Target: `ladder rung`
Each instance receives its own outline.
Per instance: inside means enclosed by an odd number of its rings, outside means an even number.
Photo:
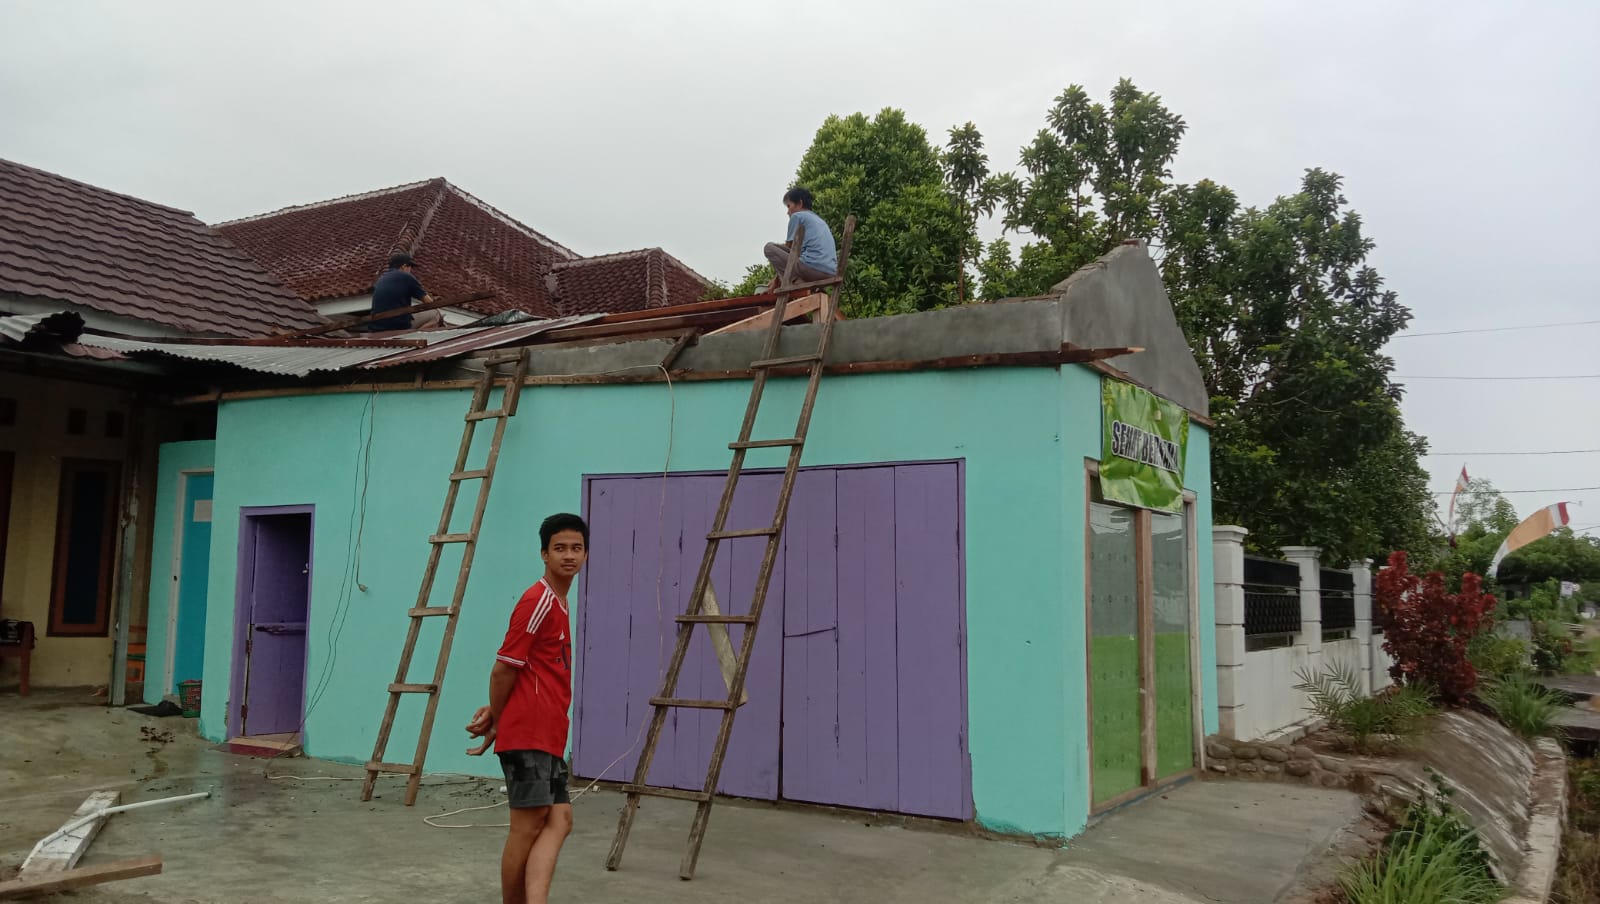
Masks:
[[[746,615],[702,614],[680,614],[674,617],[678,623],[719,624],[756,624],[756,616]]]
[[[502,408],[473,412],[469,412],[464,419],[469,422],[489,419],[507,417],[506,411]]]
[[[454,610],[449,607],[419,607],[408,610],[408,616],[413,618],[424,617],[428,617],[449,616],[454,614]]]
[[[752,362],[751,368],[758,368],[784,366],[796,364],[816,362],[820,360],[820,355],[815,352],[801,355],[756,360]]]
[[[460,481],[485,478],[489,476],[489,469],[479,469],[475,470],[468,470],[455,472],[451,474],[449,479],[452,481]]]
[[[740,538],[777,535],[780,529],[773,527],[741,530],[712,532],[707,534],[707,540]]]
[[[733,704],[726,700],[710,700],[679,698],[654,697],[650,701],[652,706],[708,709],[731,709],[735,708]]]
[[[759,440],[729,443],[729,448],[734,450],[741,449],[767,448],[801,446],[805,440],[798,437],[791,438]]]
[[[438,686],[434,684],[421,684],[391,683],[389,686],[389,693],[423,693],[432,694],[437,692]]]
[[[670,788],[624,784],[621,789],[626,793],[700,802],[705,802],[711,800],[711,795],[703,791],[690,791]]]
[[[367,762],[366,769],[370,772],[378,772],[404,774],[415,774],[419,772],[419,767],[414,764],[375,762]]]
[[[431,536],[428,542],[437,544],[448,543],[475,542],[475,533],[440,534]]]

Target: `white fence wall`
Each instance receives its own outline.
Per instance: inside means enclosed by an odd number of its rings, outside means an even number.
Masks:
[[[1246,652],[1244,635],[1243,542],[1248,533],[1240,527],[1218,525],[1214,529],[1216,591],[1219,730],[1222,735],[1236,740],[1254,740],[1272,735],[1313,718],[1306,708],[1306,694],[1295,689],[1302,673],[1317,673],[1335,663],[1357,668],[1364,691],[1375,692],[1391,685],[1387,670],[1393,662],[1381,648],[1382,636],[1372,634],[1371,565],[1363,561],[1350,569],[1355,581],[1355,627],[1348,638],[1324,642],[1322,635],[1318,550],[1307,547],[1287,547],[1284,556],[1301,567],[1301,629],[1287,646]]]

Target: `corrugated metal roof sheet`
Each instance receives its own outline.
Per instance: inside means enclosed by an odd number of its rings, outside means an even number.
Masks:
[[[139,353],[156,353],[189,360],[228,364],[260,372],[291,376],[305,376],[315,371],[337,371],[394,353],[394,347],[318,347],[209,345],[166,343],[158,341],[139,341],[84,333],[78,342],[85,347],[109,350],[128,355]]]
[[[358,366],[366,368],[386,367],[438,360],[528,339],[547,331],[601,319],[602,314],[589,314],[548,320],[535,321],[477,329],[441,342],[432,342],[425,348],[404,350],[379,359],[366,362]],[[410,337],[431,337],[446,331],[410,334]]]
[[[221,363],[265,373],[301,377],[317,371],[338,371],[357,367],[376,368],[441,360],[527,339],[546,331],[599,319],[603,314],[572,317],[484,328],[474,327],[417,331],[401,334],[397,338],[423,340],[429,344],[424,348],[401,348],[378,346],[219,345],[138,340],[85,333],[78,340],[84,347],[125,354],[160,354],[195,361]]]

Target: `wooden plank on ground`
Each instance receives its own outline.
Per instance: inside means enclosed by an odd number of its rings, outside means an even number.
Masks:
[[[116,880],[161,874],[162,868],[162,857],[158,854],[143,857],[40,875],[30,878],[20,878],[0,883],[0,900],[51,892],[65,891]]]
[[[714,623],[706,624],[725,685],[731,690],[737,663],[727,625]],[[722,615],[711,582],[707,581],[702,612],[709,615]],[[741,706],[748,702],[748,692],[742,688],[740,702]],[[751,626],[746,626],[745,630],[751,630]]]
[[[105,816],[90,821],[42,846],[36,846],[24,862],[19,873],[22,879],[48,874],[57,874],[74,868],[106,821]],[[64,825],[68,825],[84,817],[116,805],[121,797],[118,791],[96,791],[83,802]]]
[[[813,314],[827,301],[827,294],[815,293],[789,302],[785,307],[784,318],[787,323]],[[749,331],[767,328],[771,322],[772,311],[768,310],[710,332],[708,335],[717,335],[736,332]]]

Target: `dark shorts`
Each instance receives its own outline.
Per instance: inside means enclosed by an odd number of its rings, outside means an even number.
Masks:
[[[570,803],[568,791],[569,769],[563,758],[538,750],[512,750],[497,752],[504,772],[510,808],[533,808]]]

